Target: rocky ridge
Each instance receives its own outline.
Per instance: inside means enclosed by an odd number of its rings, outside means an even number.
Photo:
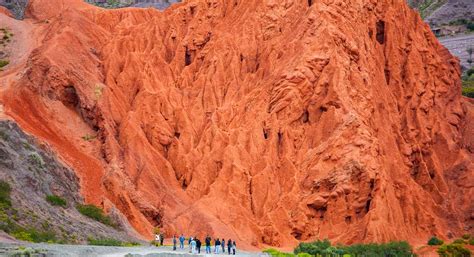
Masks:
[[[78,175],[86,201],[108,208],[116,206],[140,234],[150,237],[153,226],[162,227],[167,233],[212,234],[238,239],[244,247],[293,245],[302,240],[325,238],[344,243],[397,240],[424,243],[431,234],[446,238],[473,231],[473,184],[472,103],[460,96],[460,72],[458,62],[435,38],[428,27],[404,1],[324,1],[191,0],[174,5],[162,12],[151,9],[103,10],[75,0],[32,0],[27,11],[29,19],[49,22],[36,24],[45,35],[40,46],[34,50],[18,80],[11,84],[2,99],[7,114],[20,123],[25,130],[51,145]],[[93,135],[93,142],[83,142],[84,135]]]

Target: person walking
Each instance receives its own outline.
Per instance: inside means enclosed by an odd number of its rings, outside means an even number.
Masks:
[[[159,246],[160,240],[161,242],[160,235],[160,234],[155,234],[155,246]]]
[[[191,244],[193,240],[193,237],[189,237],[188,241],[189,251],[191,254],[192,250],[192,244]]]
[[[197,253],[200,254],[201,247],[202,243],[197,237],[196,240]]]
[[[215,239],[215,254],[219,254],[220,250],[220,241],[219,239]]]
[[[227,242],[228,253],[230,256],[231,253],[232,245],[232,241],[230,238]]]
[[[185,238],[183,234],[179,237],[180,245],[180,249],[184,249],[184,244]]]
[[[192,254],[196,254],[196,242],[191,236],[191,244],[190,242],[191,248],[191,252]]]
[[[237,242],[233,241],[232,246],[233,255],[237,254],[236,253],[236,243]]]
[[[173,244],[173,251],[176,251],[177,247],[177,240],[176,235],[173,235],[173,240],[172,238]]]
[[[160,245],[163,246],[164,246],[164,240],[165,238],[163,233],[161,233],[160,236]]]
[[[206,250],[206,254],[210,254],[211,252],[211,239],[209,235],[205,238]]]
[[[225,253],[225,240],[223,237],[221,243],[222,253]]]

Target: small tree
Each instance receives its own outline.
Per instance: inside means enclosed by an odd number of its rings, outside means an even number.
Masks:
[[[473,47],[468,47],[466,50],[469,56],[469,59],[468,57],[467,61],[470,65],[471,67],[472,65],[472,61],[473,63],[472,56],[472,55],[474,51]]]
[[[434,246],[437,245],[442,245],[444,243],[443,240],[440,239],[434,236],[430,238],[428,242],[428,245]]]

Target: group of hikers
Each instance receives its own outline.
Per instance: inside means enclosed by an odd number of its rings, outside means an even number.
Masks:
[[[226,241],[223,237],[221,241],[219,238],[213,240],[208,234],[204,241],[206,254],[211,254],[212,252],[211,245],[214,240],[214,253],[217,254],[221,253],[226,253],[226,248],[229,255],[236,255],[236,242],[230,239]],[[201,252],[202,243],[200,239],[196,237],[190,237],[186,240],[185,236],[181,235],[179,238],[175,235],[172,240],[173,244],[173,250],[176,250],[179,241],[179,249],[185,249],[185,242],[187,241],[190,253],[195,254],[200,254]]]

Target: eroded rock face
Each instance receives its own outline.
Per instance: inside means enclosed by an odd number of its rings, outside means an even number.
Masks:
[[[124,213],[138,232],[150,236],[153,226],[162,226],[168,233],[207,234],[236,238],[246,248],[263,244],[283,247],[296,244],[298,240],[325,238],[344,243],[365,241],[408,240],[413,243],[425,242],[430,235],[448,237],[472,231],[474,207],[472,149],[472,133],[466,133],[472,126],[466,118],[473,106],[461,98],[458,61],[439,43],[419,17],[404,1],[361,0],[357,1],[190,0],[172,6],[163,12],[152,9],[104,10],[89,6],[78,0],[33,0],[28,9],[29,18],[49,21],[40,25],[45,38],[31,56],[21,78],[11,86],[4,99],[6,111],[27,130],[50,143],[78,173],[86,201],[98,204],[110,201]],[[86,142],[80,138],[87,134],[97,135],[97,139]]]

